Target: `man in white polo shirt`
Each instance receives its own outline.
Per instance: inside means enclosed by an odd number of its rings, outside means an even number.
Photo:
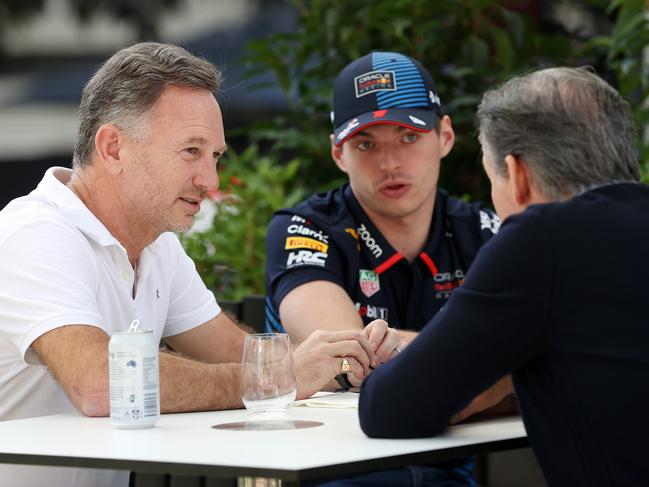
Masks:
[[[117,52],[99,70],[84,88],[80,109],[80,126],[74,152],[73,169],[50,168],[35,191],[8,204],[0,215],[0,421],[79,410],[87,416],[105,416],[109,414],[107,345],[111,335],[138,318],[144,328],[153,329],[157,340],[163,337],[178,354],[160,354],[161,409],[162,413],[239,408],[239,365],[245,333],[222,313],[212,293],[207,290],[173,232],[189,229],[207,191],[218,187],[216,163],[226,149],[221,114],[214,95],[221,76],[213,65],[178,47],[154,43],[140,43]],[[306,339],[294,352],[299,398],[308,397],[340,373],[341,357],[348,357],[356,375],[365,376],[374,357],[371,346],[360,332],[319,332]],[[0,464],[0,485],[92,485],[127,486],[128,472],[50,467],[20,467]]]

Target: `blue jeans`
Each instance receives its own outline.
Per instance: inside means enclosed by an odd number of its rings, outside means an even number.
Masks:
[[[413,487],[464,487],[476,485],[473,479],[468,479],[463,475],[456,474],[453,469],[428,466],[408,466],[402,468],[378,471],[351,477],[342,478],[325,481],[312,481],[300,484],[309,487],[398,487],[404,486]]]

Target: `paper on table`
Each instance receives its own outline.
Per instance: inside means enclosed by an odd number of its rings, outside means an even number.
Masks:
[[[348,408],[353,409],[358,407],[358,402],[359,394],[352,392],[344,392],[340,393],[317,393],[313,396],[307,399],[295,401],[292,406],[301,406],[321,408]]]

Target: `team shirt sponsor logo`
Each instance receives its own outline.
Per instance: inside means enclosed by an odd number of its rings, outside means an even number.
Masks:
[[[323,267],[326,265],[327,254],[323,252],[314,252],[307,250],[301,250],[294,252],[290,252],[287,259],[286,265],[288,269],[304,265],[313,265]]]
[[[463,284],[466,275],[462,269],[457,269],[452,272],[439,272],[434,275],[434,289],[436,293],[436,298],[440,299],[449,297],[451,291]]]
[[[358,244],[359,239],[359,236],[356,230],[356,229],[347,227],[349,228],[345,228],[345,232],[347,233],[357,241],[356,247],[358,252],[361,252],[361,248],[359,242]]]
[[[314,238],[328,245],[329,236],[325,234],[319,230],[317,231],[309,228],[301,224],[290,224],[287,229],[287,233],[292,234],[297,234],[305,236]]]
[[[356,229],[348,227],[349,228],[345,228],[345,232],[350,234],[355,240],[359,240],[359,236],[356,230]]]
[[[325,253],[327,253],[328,245],[324,243],[314,239],[306,237],[287,237],[285,244],[285,249],[288,250],[299,248],[304,248],[314,250]]]
[[[497,215],[488,213],[488,212],[481,210],[479,211],[481,230],[488,229],[494,234],[498,232],[501,224],[501,220]]]
[[[371,234],[364,224],[360,224],[362,225],[356,229],[360,238],[364,243],[369,250],[371,251],[375,258],[380,258],[383,252],[381,247],[377,244],[375,240],[371,235]]]
[[[370,71],[354,78],[356,94],[357,98],[379,91],[392,91],[396,90],[396,83],[394,71]]]
[[[356,309],[361,317],[366,317],[372,319],[382,319],[388,322],[388,308],[375,306],[367,304],[368,305],[364,305],[359,302],[355,303]]]
[[[356,118],[351,120],[343,130],[337,135],[337,139],[340,140],[344,139],[352,130],[358,126],[359,126],[359,122]]]
[[[301,224],[306,223],[306,220],[298,215],[293,215],[290,221],[292,222],[303,223]]]
[[[380,290],[380,286],[379,277],[377,273],[371,270],[359,269],[359,283],[361,291],[366,297],[370,297]]]

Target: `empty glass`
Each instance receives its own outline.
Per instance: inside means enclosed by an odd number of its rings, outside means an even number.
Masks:
[[[282,333],[264,333],[245,336],[242,360],[241,387],[241,397],[246,408],[253,413],[282,413],[295,400],[296,392],[296,384],[289,335]]]

